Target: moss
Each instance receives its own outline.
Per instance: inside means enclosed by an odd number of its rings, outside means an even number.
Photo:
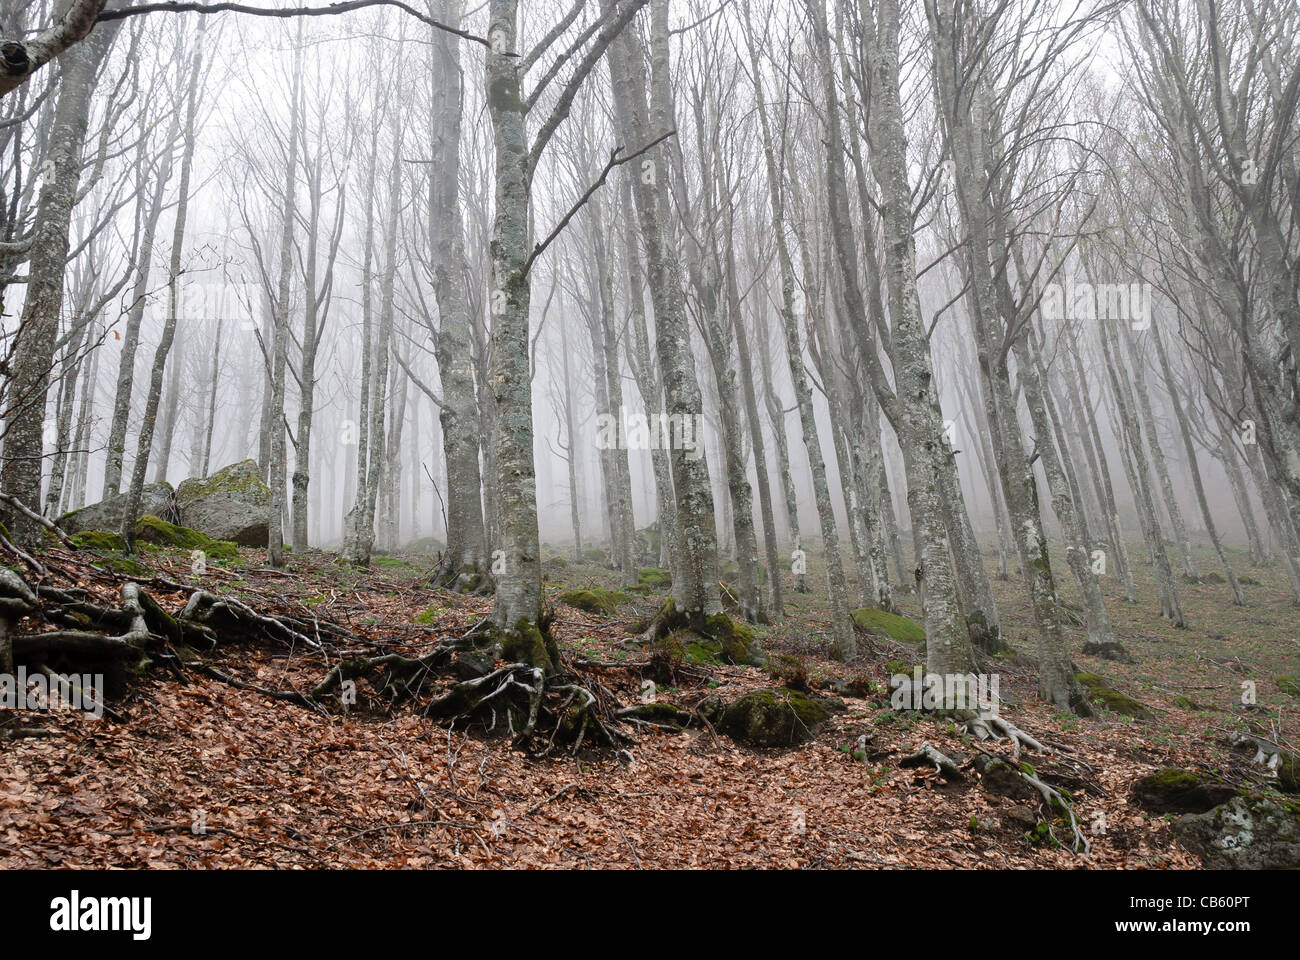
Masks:
[[[1203,812],[1225,802],[1235,795],[1237,789],[1218,777],[1199,771],[1166,767],[1139,779],[1133,784],[1132,795],[1140,807],[1153,813],[1196,813]]]
[[[252,460],[230,465],[205,478],[193,478],[186,481],[177,492],[177,503],[183,505],[219,493],[239,493],[252,494],[255,500],[269,495],[270,491]]]
[[[585,561],[600,564],[605,562],[605,554],[603,550],[598,548],[589,548],[583,551],[582,555]]]
[[[829,710],[819,702],[797,691],[783,689],[779,691],[760,690],[745,695],[726,708],[718,723],[718,730],[741,742],[760,747],[789,746],[811,739],[829,716]]]
[[[666,725],[678,728],[686,727],[692,716],[671,703],[663,702],[655,702],[638,705],[619,715],[658,724]]]
[[[125,540],[120,534],[102,531],[84,531],[71,537],[73,543],[82,548],[107,552],[111,551],[125,552],[127,548]]]
[[[587,612],[611,617],[616,611],[619,605],[630,602],[630,598],[626,593],[600,588],[585,588],[560,594],[559,600],[568,605]]]
[[[1198,711],[1205,708],[1188,697],[1180,695],[1174,698],[1173,704],[1180,709],[1188,711]]]
[[[149,570],[144,565],[129,557],[107,557],[97,560],[95,565],[110,572],[128,576],[135,576],[140,577],[149,575]]]
[[[1276,678],[1276,683],[1279,690],[1294,697],[1300,697],[1300,677],[1289,675],[1283,675]]]
[[[547,674],[552,673],[560,661],[559,652],[557,645],[546,629],[522,617],[513,629],[500,631],[498,637],[502,659],[515,663],[526,663],[535,667],[541,667]]]
[[[661,568],[647,568],[639,571],[638,576],[638,584],[654,588],[666,588],[670,586],[672,581],[670,572]]]
[[[144,515],[137,523],[136,534],[137,538],[146,542],[189,550],[202,550],[208,559],[217,560],[232,560],[238,558],[238,548],[234,543],[212,539],[201,532],[173,524],[151,515]]]
[[[1154,719],[1152,712],[1140,703],[1114,689],[1099,675],[1087,673],[1078,673],[1075,678],[1085,690],[1089,700],[1099,702],[1107,709],[1115,713],[1139,719]]]
[[[853,623],[860,629],[873,636],[887,637],[901,643],[916,645],[925,645],[925,633],[923,627],[907,617],[872,608],[860,608],[852,612]]]
[[[747,664],[761,666],[766,662],[766,657],[762,654],[753,631],[750,627],[733,619],[723,612],[704,619],[702,632],[718,644],[722,654],[728,662],[735,664]]]
[[[402,569],[410,566],[410,562],[404,558],[391,556],[375,556],[371,559],[373,564],[382,568],[389,569]]]

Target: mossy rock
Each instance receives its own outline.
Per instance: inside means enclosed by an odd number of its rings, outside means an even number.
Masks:
[[[1200,579],[1202,583],[1214,585],[1221,585],[1227,582],[1225,578],[1216,572],[1210,572]]]
[[[1131,792],[1138,805],[1151,813],[1202,813],[1228,801],[1238,792],[1236,788],[1209,774],[1194,770],[1166,768],[1135,781]]]
[[[559,595],[559,600],[567,605],[586,612],[610,617],[615,614],[619,605],[630,602],[630,597],[623,592],[594,587],[569,591]]]
[[[1173,705],[1177,708],[1191,712],[1203,710],[1207,708],[1188,697],[1183,695],[1178,695],[1173,700]]]
[[[136,531],[136,539],[149,543],[189,550],[202,550],[208,559],[219,560],[233,560],[238,558],[238,547],[232,542],[215,540],[198,531],[170,523],[155,516],[147,515],[138,520]]]
[[[1138,719],[1148,720],[1155,719],[1154,714],[1141,703],[1114,689],[1102,678],[1096,674],[1078,673],[1076,679],[1084,689],[1089,700],[1099,702],[1107,709],[1114,713]]]
[[[925,638],[924,628],[908,617],[873,608],[860,608],[852,612],[852,619],[855,625],[869,635],[888,638],[900,643],[924,646]]]
[[[71,537],[72,542],[81,548],[105,552],[125,552],[127,548],[126,540],[119,534],[103,531],[84,531]]]
[[[646,568],[638,571],[638,584],[659,589],[665,589],[671,586],[672,580],[671,573],[667,570],[660,568]]]
[[[605,550],[598,548],[588,548],[582,552],[583,559],[588,562],[602,565],[605,561]]]
[[[1300,698],[1300,677],[1289,675],[1283,675],[1276,678],[1276,683],[1279,691],[1294,697]]]
[[[1247,575],[1238,577],[1238,584],[1245,586],[1259,586],[1261,582],[1257,579]]]
[[[758,747],[789,747],[811,740],[828,718],[830,712],[822,703],[804,694],[786,689],[775,691],[763,690],[746,694],[725,708],[717,724],[719,731],[746,745]]]
[[[87,531],[120,531],[124,524],[128,495],[120,492],[98,502],[61,515],[55,522],[63,530],[71,535]],[[162,482],[143,485],[136,515],[136,520],[145,515],[172,517],[175,492],[169,483]]]
[[[209,536],[251,547],[265,546],[268,538],[268,515],[272,492],[262,477],[256,461],[246,460],[225,467],[205,478],[191,478],[182,482],[175,493],[180,522]]]
[[[1121,663],[1132,664],[1137,662],[1119,640],[1112,639],[1101,641],[1086,641],[1082,652],[1086,655]]]
[[[655,652],[665,655],[672,659],[682,660],[699,665],[728,665],[747,662],[743,659],[736,660],[729,656],[721,641],[707,636],[690,629],[679,629],[658,639],[654,644]]]

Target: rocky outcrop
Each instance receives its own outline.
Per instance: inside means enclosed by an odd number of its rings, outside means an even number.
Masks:
[[[1200,857],[1206,867],[1213,869],[1294,869],[1300,867],[1300,812],[1294,806],[1261,796],[1239,796],[1204,813],[1185,815],[1173,823],[1172,831],[1181,845]]]
[[[206,478],[184,480],[175,492],[180,524],[218,540],[232,541],[243,546],[266,547],[268,538],[268,513],[271,496],[270,488],[262,478],[254,461],[246,460],[222,469]]]
[[[119,532],[122,528],[126,505],[127,495],[123,493],[108,498],[98,503],[86,506],[63,515],[55,521],[61,529],[70,534],[93,531]],[[175,492],[169,483],[160,482],[144,485],[139,508],[135,521],[148,514],[167,519],[175,516]]]

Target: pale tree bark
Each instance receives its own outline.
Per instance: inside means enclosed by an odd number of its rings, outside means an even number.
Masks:
[[[459,180],[462,121],[462,79],[459,44],[441,32],[431,39],[431,97],[439,134],[432,145],[429,192],[430,233],[434,238],[434,288],[440,317],[435,346],[443,395],[439,413],[446,470],[447,547],[434,580],[451,586],[467,570],[471,577],[483,571],[487,558],[479,457],[478,419],[466,284],[466,264]],[[459,25],[461,0],[442,0],[441,14],[453,26]]]
[[[51,135],[46,152],[46,172],[38,195],[33,244],[29,262],[27,290],[6,391],[4,458],[0,473],[0,488],[33,510],[40,509],[45,408],[63,300],[64,272],[69,252],[70,220],[77,197],[91,98],[96,76],[115,31],[103,30],[64,57]],[[39,525],[16,511],[7,517],[12,540],[22,547],[34,546],[42,533]]]
[[[1129,369],[1144,433],[1148,439],[1152,462],[1172,529],[1175,547],[1178,552],[1185,576],[1192,581],[1199,581],[1199,574],[1192,558],[1190,542],[1185,522],[1175,494],[1166,458],[1160,442],[1158,426],[1154,413],[1146,380],[1146,362],[1140,351],[1140,346],[1136,337],[1129,333],[1124,337],[1130,362]]]
[[[782,167],[778,165],[771,124],[768,118],[757,53],[751,28],[746,31],[763,143],[764,159],[769,187],[769,201],[781,275],[781,298],[778,305],[785,342],[787,361],[803,432],[826,559],[832,634],[832,651],[837,657],[847,660],[857,656],[857,644],[849,614],[838,536],[812,397],[803,365],[803,354],[795,312],[795,282],[793,262],[786,237],[785,184]],[[806,567],[805,552],[795,536],[794,559],[796,574]],[[797,507],[792,507],[787,499],[793,526],[797,524]]]
[[[926,9],[934,51],[936,82],[942,116],[955,169],[956,200],[964,232],[964,254],[969,274],[969,296],[986,409],[1004,496],[1021,559],[1037,636],[1040,696],[1060,709],[1087,715],[1091,711],[1074,674],[1061,625],[1059,605],[1032,467],[1023,449],[1008,366],[1007,348],[1019,337],[1011,327],[1019,322],[1004,275],[994,272],[990,173],[995,168],[985,138],[986,91],[981,80],[970,73],[980,66],[969,64],[964,47],[970,44],[972,23],[958,23],[952,0],[927,0]],[[882,11],[892,1],[881,0]]]
[[[1149,482],[1146,446],[1126,381],[1119,376],[1121,370],[1118,338],[1110,323],[1101,323],[1099,334],[1120,422],[1124,449],[1121,453],[1137,503],[1138,513],[1155,569],[1163,616],[1179,628],[1186,625],[1172,568],[1167,555]]]
[[[295,226],[297,215],[297,168],[301,118],[302,64],[302,28],[299,22],[295,47],[290,108],[291,112],[283,193],[282,227],[280,237],[278,282],[274,308],[274,333],[272,357],[272,390],[269,421],[270,438],[268,471],[271,494],[268,510],[268,561],[273,568],[284,565],[283,526],[287,472],[284,420]]]
[[[682,291],[680,262],[666,235],[659,184],[667,175],[665,151],[661,145],[647,153],[633,182],[633,193],[646,254],[649,286],[654,307],[657,353],[664,384],[666,411],[680,424],[702,422],[702,397],[696,374]],[[672,443],[671,460],[678,529],[679,562],[673,577],[673,601],[678,613],[700,620],[721,613],[718,579],[718,547],[713,515],[714,505],[703,441],[697,430],[694,450],[681,443]],[[631,31],[625,31],[608,46],[607,55],[611,73],[618,128],[626,143],[647,144],[665,130],[650,130],[644,55],[640,39]],[[611,11],[614,0],[602,0],[602,10]]]
[[[629,307],[628,324],[633,335],[634,348],[632,365],[643,407],[651,418],[663,412],[663,390],[651,352],[645,305],[645,294],[640,251],[636,237],[636,212],[632,194],[632,172],[621,178],[620,207],[623,223],[624,260],[627,274],[627,292]],[[660,560],[675,576],[680,560],[677,536],[677,513],[669,453],[662,444],[651,444],[651,455],[658,511],[657,516],[660,538]]]
[[[1187,468],[1190,474],[1207,533],[1224,569],[1228,583],[1233,595],[1234,605],[1245,606],[1245,598],[1218,532],[1208,500],[1198,461],[1196,448],[1192,436],[1187,413],[1180,399],[1177,382],[1171,367],[1160,330],[1160,324],[1155,323],[1150,331],[1156,354],[1173,410],[1178,423],[1187,459]]]
[[[195,136],[195,127],[202,67],[203,36],[201,30],[197,37],[191,61],[183,131],[184,141],[179,184],[179,195],[173,228],[169,272],[168,312],[160,340],[155,352],[144,414],[141,424],[123,518],[121,534],[131,549],[135,546],[136,518],[139,511],[151,450],[167,361],[174,339],[180,312],[179,282],[189,205],[189,192]],[[179,361],[173,364],[174,370],[179,368]],[[179,403],[174,394],[173,404]]]
[[[130,420],[135,365],[141,325],[148,300],[157,230],[173,168],[174,143],[179,124],[178,116],[174,112],[167,131],[159,146],[158,166],[148,207],[143,215],[140,246],[136,252],[137,271],[123,336],[114,403],[107,446],[107,459],[101,499],[117,494],[120,490],[127,431]],[[149,139],[142,136],[140,164],[141,168],[140,189],[144,189],[148,163],[146,153],[149,147]]]

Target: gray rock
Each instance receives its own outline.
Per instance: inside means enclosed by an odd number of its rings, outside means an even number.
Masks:
[[[63,515],[55,523],[69,535],[87,531],[121,532],[125,513],[127,495],[122,493]],[[145,485],[142,490],[140,509],[134,519],[138,520],[141,516],[152,515],[170,521],[176,517],[174,505],[175,492],[169,483],[161,482]]]
[[[1203,813],[1186,815],[1174,822],[1172,830],[1181,845],[1199,856],[1208,869],[1300,869],[1300,814],[1273,800],[1260,796],[1237,796],[1228,802]]]
[[[232,541],[243,546],[265,547],[268,539],[268,515],[271,493],[269,486],[262,480],[255,462],[250,459],[226,467],[203,479],[193,478],[182,481],[176,492],[180,523],[215,539]]]

